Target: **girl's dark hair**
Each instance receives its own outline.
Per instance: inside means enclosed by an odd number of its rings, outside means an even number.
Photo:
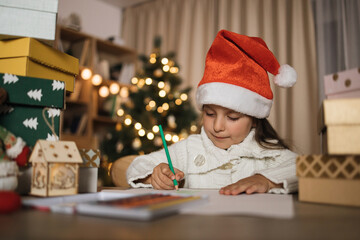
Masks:
[[[253,118],[253,120],[255,124],[255,139],[258,144],[265,148],[270,149],[289,149],[289,147],[278,135],[275,130],[267,119],[261,119]]]

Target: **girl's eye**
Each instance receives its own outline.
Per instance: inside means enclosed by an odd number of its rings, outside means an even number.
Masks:
[[[232,121],[236,121],[241,117],[232,117],[228,116],[228,119]]]
[[[214,116],[214,114],[209,112],[205,112],[206,115],[209,116]]]

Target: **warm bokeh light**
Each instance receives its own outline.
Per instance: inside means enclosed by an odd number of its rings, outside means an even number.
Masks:
[[[140,148],[142,144],[140,139],[138,138],[134,139],[134,140],[132,144],[132,147],[135,149],[139,149]]]
[[[176,105],[181,105],[182,104],[182,100],[180,99],[176,99],[175,102]]]
[[[172,137],[172,141],[174,142],[178,142],[179,140],[179,136],[175,135]]]
[[[146,133],[144,129],[140,129],[138,132],[139,136],[143,137],[143,135],[144,137]]]
[[[165,84],[164,89],[166,92],[167,93],[169,93],[171,89],[171,88],[170,84]]]
[[[153,100],[152,99],[149,103],[149,105],[152,109],[153,108],[156,106],[156,102]]]
[[[151,132],[150,131],[147,135],[147,137],[149,140],[153,140],[154,138],[154,134]]]
[[[155,146],[159,146],[157,147],[162,146],[162,141],[161,137],[157,136],[158,137],[155,137],[154,141],[153,141],[155,145]]]
[[[150,58],[156,58],[156,53],[151,53],[150,56]]]
[[[168,72],[170,68],[168,65],[164,65],[163,67],[163,71],[166,72]]]
[[[164,90],[160,90],[159,93],[160,98],[161,97],[165,97],[166,95],[166,91]]]
[[[138,78],[134,77],[131,79],[131,83],[135,85],[136,84],[138,83]]]
[[[122,124],[121,123],[117,123],[115,127],[116,131],[121,131],[122,129]]]
[[[142,128],[142,124],[138,122],[134,125],[134,126],[136,130],[140,130]]]
[[[92,75],[92,71],[88,68],[84,68],[81,72],[81,78],[85,80],[89,80],[90,79]]]
[[[170,70],[171,73],[178,73],[179,69],[176,67],[171,67]]]
[[[157,109],[158,113],[163,113],[164,110],[163,109],[160,105]]]
[[[149,62],[153,64],[156,63],[156,58],[151,58],[150,57]]]
[[[159,128],[156,124],[154,127],[153,125],[152,131],[155,133],[159,132]]]
[[[166,134],[165,137],[166,142],[167,141],[171,141],[172,137],[171,134]]]
[[[112,94],[114,94],[114,95],[119,93],[120,88],[119,84],[115,83],[111,83],[110,87],[109,87],[111,95]]]
[[[170,61],[166,58],[162,58],[161,63],[165,65]]]
[[[180,98],[182,101],[186,101],[188,99],[188,95],[186,93],[182,93],[180,96]]]
[[[91,81],[94,86],[99,86],[102,82],[103,79],[102,78],[99,74],[96,74],[92,76]]]
[[[167,111],[169,108],[169,104],[168,103],[164,103],[162,106],[163,110]]]
[[[160,88],[161,89],[165,87],[165,83],[163,81],[159,81],[158,84],[158,88]]]
[[[151,78],[146,78],[145,82],[147,86],[148,85],[151,85],[153,81]]]
[[[123,116],[125,112],[124,111],[124,110],[120,108],[120,109],[117,110],[117,115],[121,117],[122,116]]]
[[[132,121],[131,117],[127,116],[124,121],[125,124],[129,126],[132,122]]]
[[[109,96],[109,88],[107,86],[104,86],[100,87],[99,91],[99,95],[104,98]]]
[[[190,129],[192,132],[198,131],[197,130],[197,126],[196,125],[192,125]]]
[[[129,95],[129,89],[126,87],[122,87],[120,90],[120,96],[123,98],[127,98]]]
[[[145,80],[143,79],[139,79],[138,83],[137,84],[138,87],[141,88],[144,86],[145,82]]]

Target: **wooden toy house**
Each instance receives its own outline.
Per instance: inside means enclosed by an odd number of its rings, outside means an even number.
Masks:
[[[54,141],[38,140],[35,145],[29,160],[32,164],[33,169],[32,173],[31,188],[30,194],[38,196],[53,196],[77,194],[78,190],[78,185],[79,165],[83,162],[79,152],[75,143],[70,141]]]

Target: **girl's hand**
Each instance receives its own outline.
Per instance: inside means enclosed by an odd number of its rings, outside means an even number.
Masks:
[[[175,175],[172,173],[170,169],[168,164],[164,163],[160,163],[160,164],[156,166],[153,170],[153,173],[144,181],[152,185],[154,189],[165,190],[170,190],[175,189],[175,187],[173,181],[175,179],[179,182],[180,180],[184,178],[184,173],[174,167]]]
[[[276,184],[271,181],[265,177],[259,174],[255,174],[255,175],[242,179],[235,183],[227,186],[220,189],[219,193],[221,194],[228,195],[236,195],[244,192],[244,193],[248,194],[257,193],[265,193],[269,191],[270,189],[275,188],[281,188],[283,184]]]

